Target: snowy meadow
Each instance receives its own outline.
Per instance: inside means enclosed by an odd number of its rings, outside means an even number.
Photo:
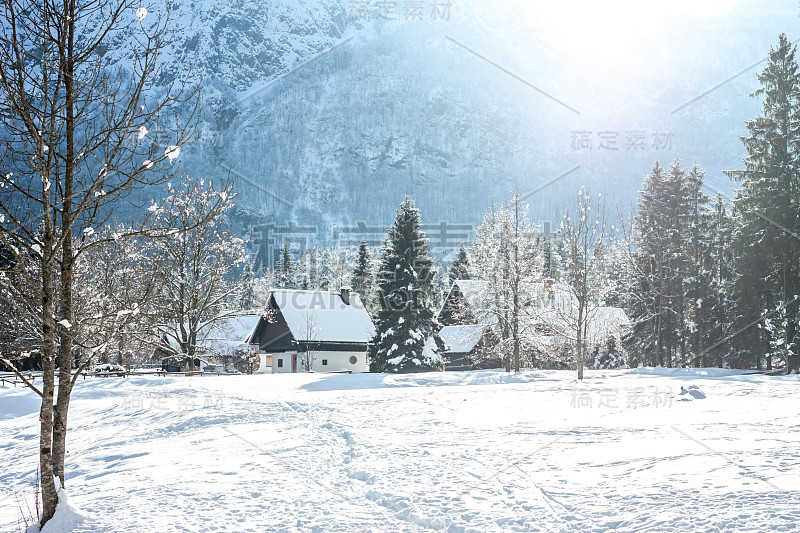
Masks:
[[[797,454],[800,407],[792,400],[800,383],[798,375],[774,377],[720,369],[642,369],[590,372],[578,383],[573,371],[526,371],[516,376],[499,370],[398,375],[374,374],[300,374],[241,376],[87,378],[76,385],[70,419],[66,475],[69,507],[62,507],[44,531],[101,532],[329,531],[795,531],[800,520],[800,461]],[[0,473],[0,531],[24,531],[24,518],[32,524],[37,458],[39,401],[29,389],[0,387],[0,446],[4,465]]]

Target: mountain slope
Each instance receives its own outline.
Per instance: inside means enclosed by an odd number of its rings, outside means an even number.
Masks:
[[[387,224],[405,193],[415,195],[427,221],[477,222],[480,211],[514,191],[538,191],[529,197],[534,217],[555,220],[581,185],[603,192],[616,204],[631,205],[642,178],[656,159],[671,161],[678,153],[686,164],[695,159],[705,168],[714,187],[732,187],[719,171],[738,166],[743,152],[738,137],[759,106],[748,95],[756,85],[756,67],[687,105],[683,105],[765,56],[795,5],[785,1],[768,11],[751,2],[716,17],[652,20],[652,27],[632,28],[620,40],[592,43],[588,36],[549,29],[550,21],[525,16],[525,2],[513,9],[475,1],[454,2],[449,20],[432,20],[428,3],[421,20],[406,20],[398,2],[397,20],[361,20],[351,17],[349,1],[321,0],[315,2],[226,0],[220,2],[184,1],[175,6],[173,28],[176,36],[167,58],[167,71],[179,77],[189,71],[204,82],[201,141],[184,151],[183,166],[190,173],[222,177],[232,168],[242,192],[239,203],[261,214],[251,220],[319,225],[320,235],[329,235],[331,225],[363,220],[372,225]],[[615,138],[616,150],[603,148],[604,136]],[[584,49],[568,47],[571,41],[588,41]]]

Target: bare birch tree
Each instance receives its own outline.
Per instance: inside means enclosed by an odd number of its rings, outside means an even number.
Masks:
[[[604,207],[599,195],[593,199],[587,189],[583,188],[577,193],[577,204],[572,212],[566,215],[561,226],[561,230],[566,248],[565,264],[569,285],[574,296],[575,306],[555,307],[567,328],[564,335],[575,342],[578,379],[583,380],[585,363],[589,342],[589,328],[593,321],[600,320],[596,312],[604,303],[605,295],[610,285],[604,275],[603,253],[606,242],[606,224]]]
[[[51,519],[58,503],[57,484],[63,486],[67,420],[70,398],[77,373],[73,377],[74,267],[81,254],[99,241],[75,239],[102,225],[111,212],[111,204],[127,197],[131,190],[169,178],[168,164],[179,155],[180,146],[191,140],[196,119],[194,92],[179,82],[164,90],[159,98],[144,97],[159,74],[158,61],[160,51],[169,44],[166,31],[169,15],[148,15],[138,2],[105,0],[81,2],[74,0],[7,0],[0,8],[0,95],[0,122],[3,128],[0,161],[0,240],[18,262],[31,253],[39,265],[37,278],[19,269],[19,273],[41,301],[40,320],[44,371],[41,388],[28,384],[41,398],[39,460],[43,504],[41,526]],[[127,64],[111,65],[110,41],[127,44]],[[186,123],[167,111],[170,105],[187,103]],[[56,392],[56,360],[59,385]]]
[[[303,332],[305,348],[305,367],[307,372],[314,372],[315,352],[320,340],[321,326],[318,316],[313,309],[308,309],[303,312]]]

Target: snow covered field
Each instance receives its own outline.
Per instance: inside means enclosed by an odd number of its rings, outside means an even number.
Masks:
[[[516,376],[494,371],[387,376],[378,374],[101,378],[80,381],[71,408],[67,487],[71,505],[84,517],[73,532],[352,531],[747,531],[800,530],[800,376],[768,377],[718,370],[593,371],[579,384],[572,372],[532,371]],[[20,505],[33,504],[32,484],[37,458],[37,400],[25,389],[0,388],[0,531],[19,531]],[[678,394],[681,386],[697,385],[707,396],[704,400]]]

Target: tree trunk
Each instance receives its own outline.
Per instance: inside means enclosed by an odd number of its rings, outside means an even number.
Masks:
[[[190,322],[189,331],[189,344],[187,348],[187,353],[186,376],[194,376],[194,362],[196,351],[196,332],[194,324]]]
[[[514,369],[515,373],[520,373],[520,346],[519,323],[520,318],[519,299],[519,292],[518,287],[514,292],[514,306],[513,329],[513,349]],[[519,286],[518,281],[517,284]]]
[[[663,284],[660,284],[658,296],[658,313],[656,321],[656,360],[657,366],[664,366],[663,354],[662,331],[663,305],[663,298],[662,294]]]
[[[45,281],[43,287],[45,294],[43,298],[43,313],[44,317],[43,332],[44,338],[43,371],[42,401],[40,413],[40,455],[41,489],[43,509],[40,524],[45,524],[54,515],[58,500],[54,479],[53,460],[53,404],[55,384],[55,366],[54,355],[55,351],[53,311],[52,298],[47,296],[48,292],[52,296],[52,282]],[[47,279],[48,275],[47,269],[43,275]]]
[[[699,328],[693,333],[693,350],[696,368],[701,368],[706,366],[704,361],[705,359],[705,354],[701,355]]]
[[[756,370],[762,370],[761,363],[762,356],[763,350],[763,342],[761,333],[761,329],[756,329],[756,347],[755,354]]]
[[[509,351],[507,342],[509,338],[508,323],[508,316],[507,311],[504,315],[503,325],[501,327],[502,344],[504,352],[503,357],[504,362],[505,372],[511,372],[512,368],[512,351]]]
[[[40,524],[43,525],[53,517],[58,501],[53,468],[53,404],[55,388],[55,349],[54,326],[54,289],[52,275],[52,265],[49,256],[52,252],[54,241],[54,234],[49,206],[49,202],[45,201],[44,211],[45,229],[43,237],[42,280],[42,294],[43,371],[42,400],[40,412],[40,435],[39,466],[41,478],[42,512]]]
[[[74,38],[74,21],[70,16],[67,28],[66,58],[64,84],[66,106],[65,137],[66,161],[64,167],[64,187],[61,219],[62,257],[60,264],[61,268],[61,289],[59,314],[61,319],[69,322],[69,326],[61,328],[58,355],[58,392],[54,415],[53,440],[53,465],[54,475],[60,479],[62,488],[65,486],[65,464],[67,421],[71,392],[73,336],[73,276],[74,257],[72,239],[75,149],[74,144],[75,119],[74,114],[74,62],[73,58]],[[74,13],[74,0],[70,0],[65,6],[67,13]]]
[[[577,337],[577,361],[578,379],[582,380],[584,376],[584,351],[585,339],[583,335],[583,321],[585,320],[583,308],[583,304],[579,303]]]
[[[65,464],[67,421],[71,393],[73,333],[72,327],[61,327],[60,342],[58,353],[58,380],[59,384],[53,422],[53,467],[54,475],[60,479],[63,488],[65,484]],[[64,259],[62,260],[61,317],[71,323],[73,314],[72,309],[72,252],[71,239],[67,238],[64,242],[63,249]]]

